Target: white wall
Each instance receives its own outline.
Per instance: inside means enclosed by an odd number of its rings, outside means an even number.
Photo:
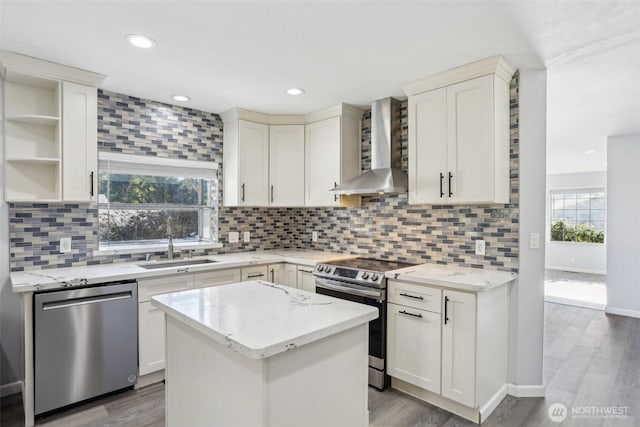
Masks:
[[[529,234],[535,232],[544,237],[545,213],[543,208],[545,204],[546,150],[546,70],[520,70],[519,102],[520,150],[520,197],[519,270],[517,283],[512,287],[511,295],[509,382],[514,385],[509,392],[521,396],[542,396],[544,392],[543,381],[543,344],[544,310],[543,296],[544,284],[544,246],[540,249],[529,249]]]
[[[607,287],[608,291],[606,311],[610,313],[640,317],[640,228],[638,224],[638,218],[640,214],[640,198],[637,193],[640,188],[640,134],[620,136],[609,136],[607,143],[607,159],[608,165],[607,178],[608,186],[607,209],[607,231],[608,235],[607,260],[608,268]]]
[[[547,175],[546,223],[545,240],[546,244],[545,261],[546,268],[600,274],[606,274],[606,244],[563,242],[550,242],[550,219],[549,192],[555,190],[599,188],[606,188],[606,171],[559,174]]]
[[[0,171],[0,385],[4,386],[13,383],[22,379],[22,322],[20,298],[12,292],[9,277],[9,263],[8,206],[4,199],[4,167]],[[4,82],[0,77],[0,164],[3,164],[4,148],[3,92]],[[15,387],[11,388],[4,387],[0,392],[7,393],[18,391]]]

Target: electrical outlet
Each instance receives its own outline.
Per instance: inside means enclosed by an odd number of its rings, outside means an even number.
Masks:
[[[317,242],[318,240],[318,233],[317,231],[313,231],[312,234],[312,242]]]
[[[250,233],[249,231],[245,231],[243,234],[243,239],[244,243],[249,243],[250,241]]]
[[[238,243],[239,241],[239,232],[229,232],[228,239],[229,243]]]
[[[538,233],[530,233],[530,241],[529,245],[530,249],[540,249],[540,234]]]
[[[66,253],[71,252],[71,241],[72,241],[71,237],[65,237],[60,239],[60,252],[62,253]]]
[[[475,243],[476,243],[475,250],[476,255],[485,255],[485,251],[486,245],[484,240],[476,240]]]

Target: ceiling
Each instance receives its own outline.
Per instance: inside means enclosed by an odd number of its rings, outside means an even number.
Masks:
[[[305,113],[344,102],[366,107],[374,99],[390,96],[403,97],[402,84],[443,70],[497,54],[505,55],[517,68],[548,68],[548,173],[603,170],[606,135],[640,132],[640,80],[640,1],[603,1],[348,1],[251,1],[12,1],[0,0],[0,48],[108,75],[103,89],[174,104],[170,95],[185,94],[192,98],[185,106],[217,113],[236,106],[268,113]],[[155,38],[158,46],[144,51],[128,44],[124,36],[135,32]],[[307,93],[295,98],[284,93],[289,87],[303,87]],[[593,155],[583,154],[588,150],[597,150]]]

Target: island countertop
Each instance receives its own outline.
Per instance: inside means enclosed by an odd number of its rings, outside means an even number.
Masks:
[[[377,308],[261,281],[250,281],[240,283],[197,289],[155,296],[151,300],[152,304],[167,314],[231,349],[251,359],[264,359],[358,326],[378,318]]]

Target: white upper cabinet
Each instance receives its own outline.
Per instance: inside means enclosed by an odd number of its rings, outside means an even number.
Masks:
[[[306,126],[305,145],[305,206],[339,206],[341,202],[340,196],[333,194],[328,190],[355,177],[360,174],[360,122],[362,114],[361,110],[344,107],[340,115],[313,122]]]
[[[224,166],[224,206],[278,206],[289,207],[312,206],[338,206],[342,203],[354,205],[360,201],[355,198],[347,199],[331,194],[330,189],[344,181],[357,176],[360,171],[360,124],[363,110],[345,104],[305,115],[285,115],[271,116],[237,108],[221,114],[224,124],[223,162]]]
[[[509,84],[515,69],[501,57],[494,57],[457,69],[450,70],[429,78],[407,84],[404,88],[408,96],[409,202],[415,204],[509,203],[510,190],[509,157]]]
[[[269,205],[274,206],[304,206],[304,148],[305,129],[303,125],[270,125],[269,130]]]
[[[75,202],[91,202],[97,200],[97,101],[96,88],[106,76],[0,50],[0,72],[5,80],[4,100],[5,104],[5,193],[7,201],[50,202],[68,201]]]
[[[62,86],[63,90],[62,103],[63,127],[62,132],[63,140],[62,161],[63,165],[72,165],[72,167],[63,167],[63,197],[65,201],[92,202],[97,200],[97,181],[98,177],[97,158],[97,92],[96,88],[63,81]]]

